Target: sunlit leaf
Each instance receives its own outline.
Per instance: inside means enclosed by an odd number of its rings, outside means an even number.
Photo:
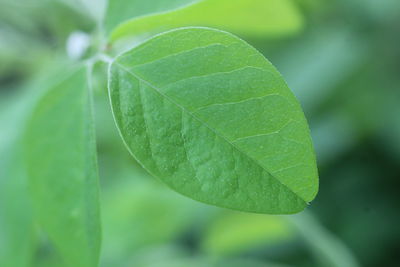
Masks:
[[[95,142],[90,102],[86,85],[86,74],[84,68],[80,68],[71,73],[68,77],[54,86],[44,95],[35,109],[28,125],[26,136],[26,159],[34,207],[41,226],[45,230],[65,261],[66,266],[85,267],[97,266],[100,243],[100,228],[98,198],[98,184]]]
[[[260,37],[265,36],[280,36],[294,33],[300,30],[303,24],[302,17],[295,5],[289,0],[204,0],[196,4],[167,13],[136,18],[121,24],[112,32],[111,39],[115,40],[122,37],[145,34],[151,32],[158,32],[174,28],[188,26],[203,26],[214,27],[229,31],[240,35]]]
[[[294,232],[291,226],[283,217],[277,216],[272,216],[256,214],[235,213],[231,212],[222,216],[215,221],[207,231],[204,237],[203,244],[204,251],[214,254],[230,254],[253,248],[259,245],[271,245],[289,240],[294,237]]]
[[[187,28],[169,32],[158,36],[116,58],[110,68],[109,90],[116,123],[128,148],[133,155],[150,173],[159,178],[175,190],[196,200],[223,207],[246,211],[264,213],[293,213],[301,211],[315,196],[319,187],[314,153],[307,124],[299,104],[276,69],[260,54],[245,42],[230,34],[216,30],[203,28]]]
[[[201,0],[150,0],[152,1],[144,0],[109,0],[107,11],[105,19],[105,23],[106,31],[109,32],[115,27],[121,23],[136,17],[139,17],[158,13],[165,12],[176,9],[183,6],[189,5],[196,2],[203,1]]]

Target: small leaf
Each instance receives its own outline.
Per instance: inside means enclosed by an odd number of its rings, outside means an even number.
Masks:
[[[91,267],[97,266],[100,244],[100,228],[98,194],[98,180],[94,133],[90,102],[86,85],[85,68],[79,68],[61,82],[54,86],[46,93],[38,104],[29,122],[26,137],[26,160],[34,207],[41,225],[55,245],[64,259],[66,266],[81,267]]]
[[[152,32],[159,32],[179,27],[190,26],[205,26],[218,28],[239,34],[253,37],[274,36],[279,36],[286,35],[298,32],[303,27],[303,19],[301,14],[291,0],[204,0],[189,6],[169,12],[147,16],[135,18],[121,24],[112,32],[111,37],[112,42],[122,37],[135,36]]]
[[[315,158],[308,127],[300,106],[279,73],[260,53],[243,41],[225,32],[204,28],[185,28],[162,34],[123,54],[115,59],[110,68],[109,87],[112,106],[116,122],[124,141],[134,157],[153,175],[158,177],[175,190],[196,200],[215,205],[240,210],[263,213],[293,213],[302,210],[317,194],[318,182]]]

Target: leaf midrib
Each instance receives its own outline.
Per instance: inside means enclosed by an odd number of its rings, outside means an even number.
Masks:
[[[153,88],[155,92],[175,105],[191,116],[205,126],[212,132],[224,140],[240,153],[244,155],[256,164],[263,170],[277,181],[281,185],[305,203],[309,203],[297,194],[288,186],[281,182],[278,178],[271,174],[271,172],[266,169],[255,159],[244,152],[231,142],[223,135],[196,116],[186,108],[163,93],[154,85],[150,82],[144,79],[138,75],[131,71],[125,66],[118,62],[118,57],[110,64],[115,64],[117,65],[126,72],[131,75],[135,78],[142,82],[146,84],[151,88]]]

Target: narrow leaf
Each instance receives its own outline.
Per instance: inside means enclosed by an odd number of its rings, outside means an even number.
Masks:
[[[189,6],[169,12],[154,15],[135,18],[121,24],[111,33],[111,40],[116,40],[122,37],[135,36],[152,32],[159,32],[179,27],[192,26],[205,26],[218,28],[239,34],[253,37],[274,36],[279,36],[291,34],[298,32],[303,27],[303,19],[300,12],[291,0],[204,0]]]
[[[51,88],[43,97],[37,106],[28,125],[26,136],[26,159],[29,179],[32,191],[34,207],[41,225],[60,252],[67,266],[80,267],[86,267],[97,266],[100,243],[100,228],[98,194],[98,180],[93,125],[90,102],[86,85],[85,68],[80,68],[72,73],[69,77]]]
[[[110,68],[109,86],[111,102],[116,122],[122,137],[133,156],[153,175],[159,178],[175,190],[196,200],[215,205],[245,211],[264,213],[293,213],[302,210],[317,194],[318,182],[315,158],[308,127],[299,104],[276,69],[259,53],[245,42],[230,34],[216,30],[204,28],[185,28],[162,34],[123,54],[115,59]]]
[[[0,132],[0,266],[5,267],[29,267],[34,254],[36,242],[36,238],[32,213],[32,209],[28,192],[27,178],[23,158],[23,151],[21,143],[21,129],[23,129],[33,102],[34,96],[25,90],[21,90],[24,94],[17,94],[16,97],[3,97],[10,103],[3,103],[6,107],[1,106],[0,115],[0,123],[1,127]]]

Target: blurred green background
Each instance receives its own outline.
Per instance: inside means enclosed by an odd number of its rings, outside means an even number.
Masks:
[[[114,124],[107,97],[105,64],[99,62],[94,65],[93,77],[100,176],[103,237],[101,266],[177,267],[192,266],[276,266],[332,267],[363,266],[400,266],[400,193],[400,0],[292,0],[293,7],[300,19],[297,30],[286,34],[247,38],[245,33],[239,35],[259,50],[279,69],[302,104],[310,125],[318,160],[320,175],[320,193],[305,212],[290,216],[271,216],[241,213],[205,205],[178,195],[142,170],[124,147]],[[82,1],[91,5],[80,5],[78,0],[0,0],[0,261],[11,256],[10,251],[18,251],[19,257],[13,259],[14,266],[51,267],[63,266],[57,251],[38,226],[30,209],[29,194],[22,166],[20,137],[24,129],[24,123],[39,92],[62,73],[65,66],[77,57],[71,49],[71,39],[76,40],[77,32],[87,33],[84,38],[97,39],[96,24],[93,19],[102,5],[102,1]],[[139,14],[149,13],[154,8],[149,0],[141,6],[135,1]],[[11,233],[9,225],[18,225],[18,230]]]

